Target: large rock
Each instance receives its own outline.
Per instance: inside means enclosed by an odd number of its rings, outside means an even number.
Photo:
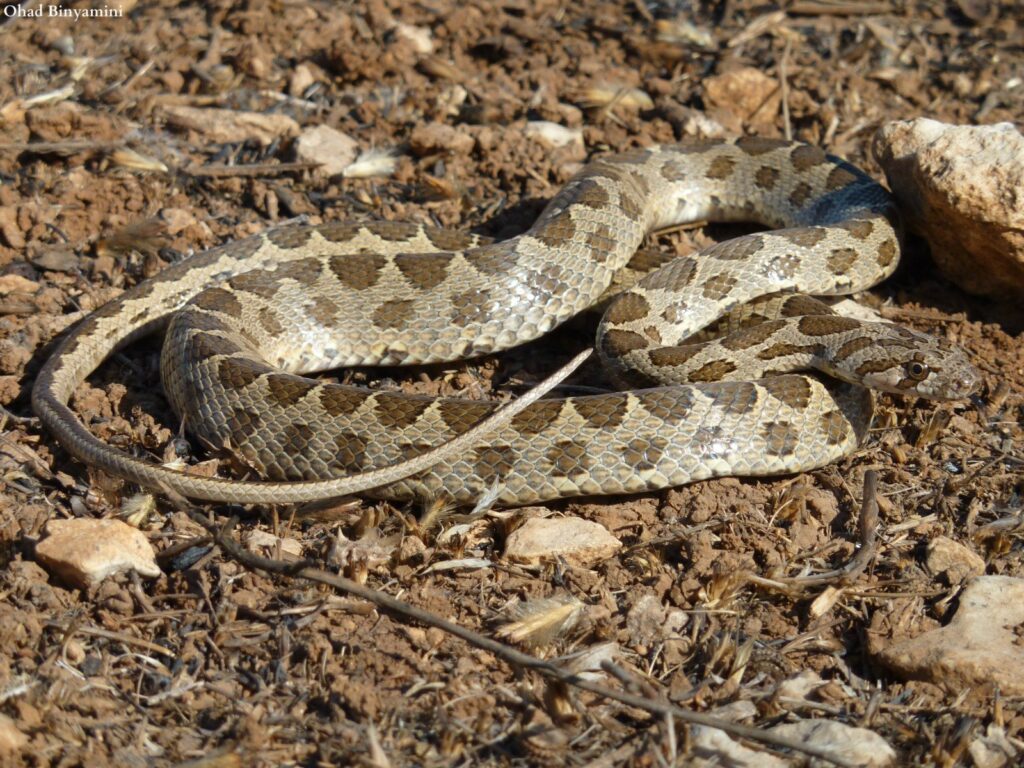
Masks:
[[[320,163],[316,173],[329,177],[340,175],[355,161],[359,149],[356,141],[343,132],[326,125],[321,125],[304,129],[295,142],[295,154],[298,161]]]
[[[575,517],[543,518],[536,517],[530,519],[508,536],[504,556],[517,562],[534,563],[559,557],[574,565],[586,567],[612,556],[621,546],[620,541],[599,524]]]
[[[1003,696],[1024,696],[1024,654],[1020,646],[1019,627],[1024,624],[1024,579],[1001,576],[982,576],[970,580],[961,595],[956,615],[947,626],[927,632],[912,639],[896,643],[881,651],[877,658],[901,678],[927,680],[955,693],[966,688],[989,689],[995,684]]]
[[[890,123],[881,129],[875,139],[874,152],[909,224],[929,240],[934,260],[946,276],[971,293],[1007,298],[1024,296],[1024,137],[1010,122],[988,126],[954,126],[924,118]]]
[[[770,729],[771,734],[787,737],[815,747],[823,748],[844,759],[851,765],[879,768],[892,765],[896,758],[896,752],[881,736],[867,729],[850,726],[843,723],[820,719],[806,719],[798,722],[781,724]],[[814,767],[832,765],[831,761],[812,758],[808,764]]]
[[[73,586],[84,588],[96,586],[108,576],[134,569],[144,577],[156,577],[162,574],[155,560],[155,552],[143,532],[119,520],[82,518],[66,520],[49,520],[45,529],[47,536],[36,545],[36,557],[46,570]]]

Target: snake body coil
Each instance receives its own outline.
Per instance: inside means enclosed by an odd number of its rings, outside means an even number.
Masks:
[[[839,294],[865,289],[892,273],[900,250],[889,193],[856,168],[807,145],[751,138],[640,150],[592,162],[566,184],[527,233],[503,242],[414,225],[387,223],[283,227],[198,254],[123,294],[78,326],[43,368],[32,395],[36,413],[62,443],[81,460],[147,485],[211,500],[282,502],[328,497],[356,490],[352,476],[374,470],[375,496],[443,496],[465,503],[497,485],[501,502],[519,504],[581,494],[628,493],[668,487],[714,476],[786,474],[821,466],[850,452],[863,438],[871,413],[871,397],[860,385],[941,398],[965,397],[979,378],[962,353],[932,338],[887,324],[854,322],[796,293]],[[509,419],[495,414],[496,403],[377,392],[304,378],[296,374],[344,366],[434,363],[485,354],[530,341],[595,303],[650,230],[699,219],[756,221],[776,229],[734,239],[667,264],[612,301],[598,331],[598,350],[616,377],[642,381],[653,388],[534,402]],[[228,449],[270,482],[195,477],[131,458],[94,439],[66,406],[75,388],[113,349],[171,319],[161,361],[165,391],[190,431],[211,446]],[[724,315],[735,332],[698,345],[686,340]],[[841,385],[786,372],[809,365],[853,383]],[[428,467],[423,452],[461,436],[463,443]],[[468,431],[487,417],[502,425],[481,441]],[[418,457],[423,465],[388,468]]]

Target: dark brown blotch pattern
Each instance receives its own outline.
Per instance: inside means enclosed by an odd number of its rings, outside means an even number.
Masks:
[[[763,248],[765,240],[761,235],[747,235],[722,242],[705,251],[707,257],[723,261],[745,261]]]
[[[791,163],[797,171],[803,172],[815,166],[825,162],[827,158],[825,152],[818,147],[809,145],[801,145],[794,148],[790,155]]]
[[[845,360],[856,353],[873,346],[874,342],[871,338],[864,336],[857,337],[843,344],[836,352],[834,357],[836,361],[840,362]]]
[[[554,217],[539,227],[534,227],[530,235],[549,247],[562,247],[575,236],[577,227],[567,212],[560,216]]]
[[[806,182],[798,182],[794,187],[788,198],[791,204],[798,209],[803,208],[806,203],[813,193],[812,187]]]
[[[273,310],[264,306],[259,311],[257,315],[257,319],[260,325],[267,334],[271,336],[277,336],[284,332],[284,328]]]
[[[302,422],[293,422],[282,429],[280,435],[280,451],[289,458],[293,465],[298,470],[297,477],[309,478],[308,468],[309,460],[307,456],[309,452],[308,448],[315,435],[313,428],[309,424]]]
[[[891,265],[895,259],[897,254],[897,246],[894,239],[889,238],[880,245],[877,252],[877,261],[880,266],[887,267]]]
[[[718,274],[711,277],[702,285],[701,292],[705,298],[715,301],[722,299],[728,295],[736,284],[737,279],[731,275],[725,274]]]
[[[572,401],[575,411],[585,421],[587,426],[594,429],[614,428],[621,424],[627,415],[628,401],[628,396],[624,394],[578,397]]]
[[[517,455],[515,450],[509,446],[482,446],[473,451],[473,468],[480,478],[489,485],[497,481],[501,481],[511,474],[515,466]]]
[[[712,398],[715,407],[730,415],[743,415],[751,412],[758,401],[758,388],[750,382],[744,381],[724,381],[710,387],[704,391]]]
[[[799,271],[801,264],[801,260],[795,253],[788,253],[772,258],[767,265],[767,270],[784,279],[788,279],[794,277]]]
[[[432,245],[440,251],[460,251],[474,246],[479,242],[479,238],[471,234],[452,230],[430,227],[423,230]]]
[[[686,180],[688,176],[688,167],[686,163],[676,160],[670,160],[661,167],[660,172],[663,178],[669,182],[677,182]]]
[[[791,455],[799,442],[798,432],[787,422],[772,422],[765,425],[762,429],[762,436],[765,441],[766,450],[768,454],[782,457]]]
[[[268,300],[273,298],[280,288],[280,282],[276,273],[263,270],[255,270],[235,276],[227,282],[234,290],[255,295]]]
[[[433,400],[427,397],[417,397],[396,393],[380,393],[375,395],[374,412],[384,428],[403,429],[412,426],[419,418],[432,404]]]
[[[391,242],[398,242],[408,240],[412,238],[421,231],[421,226],[410,222],[398,222],[380,221],[364,225],[365,229],[369,232],[383,240]]]
[[[234,441],[238,443],[244,442],[264,429],[264,422],[259,412],[234,406],[226,420],[226,427],[229,434],[235,436]]]
[[[844,276],[857,261],[858,255],[854,249],[846,247],[832,249],[826,261],[830,270],[836,274]]]
[[[223,288],[216,287],[207,289],[198,294],[191,302],[194,306],[204,310],[216,312],[235,318],[240,318],[242,313],[242,305],[234,294]]]
[[[613,232],[610,226],[602,224],[593,225],[593,230],[585,235],[584,240],[589,250],[590,257],[597,263],[604,263],[615,251],[617,243],[613,236]]]
[[[329,463],[329,467],[339,476],[365,469],[371,464],[366,452],[368,444],[366,439],[361,435],[348,431],[342,431],[337,434],[334,439],[335,446],[334,457]]]
[[[867,219],[852,219],[834,225],[848,232],[854,238],[860,240],[865,240],[870,236],[874,228],[873,220]]]
[[[629,292],[618,295],[605,314],[605,321],[614,324],[619,324],[645,318],[650,311],[650,305],[642,295],[634,292]]]
[[[204,360],[219,355],[235,355],[242,351],[238,345],[231,341],[220,336],[206,333],[196,333],[190,338],[195,351],[195,359]]]
[[[328,265],[331,271],[342,284],[356,290],[362,290],[372,287],[378,280],[381,272],[388,260],[384,256],[374,253],[355,253],[343,255],[335,255],[330,257]]]
[[[382,328],[398,329],[408,326],[414,310],[414,302],[410,299],[393,299],[381,303],[374,311],[371,318],[375,326]]]
[[[345,222],[328,222],[318,226],[317,230],[321,237],[331,242],[342,243],[352,240],[360,231],[362,227],[361,225]]]
[[[465,291],[451,295],[449,300],[452,307],[451,322],[457,326],[464,327],[477,323],[485,322],[491,317],[490,292],[476,289]]]
[[[229,389],[240,389],[246,387],[261,376],[274,370],[268,365],[261,362],[245,358],[224,358],[218,362],[218,375],[223,385]]]
[[[743,137],[736,140],[735,146],[746,154],[753,156],[759,156],[775,150],[782,149],[790,146],[790,142],[782,139],[776,139],[763,137],[752,136],[748,137]]]
[[[650,351],[648,356],[652,364],[659,367],[674,367],[684,365],[704,348],[704,344],[691,344],[675,346],[659,347]]]
[[[611,199],[607,190],[593,178],[588,178],[581,181],[572,192],[571,199],[573,205],[581,205],[594,210],[603,210],[610,204]]]
[[[760,189],[769,190],[773,189],[780,175],[778,170],[769,166],[762,166],[755,172],[754,181],[755,185]]]
[[[321,406],[327,414],[333,417],[352,415],[366,400],[370,394],[358,388],[339,385],[326,385],[319,391],[319,399]]]
[[[802,376],[779,376],[766,379],[761,382],[763,389],[770,395],[794,409],[804,409],[809,404],[812,393],[812,388],[808,380]]]
[[[550,465],[550,472],[556,476],[571,477],[587,473],[594,463],[590,455],[587,444],[576,440],[556,440],[545,452],[544,457]]]
[[[270,399],[276,404],[282,407],[294,406],[306,396],[317,384],[313,381],[296,375],[281,373],[276,373],[267,377],[266,381]]]
[[[803,227],[789,230],[782,230],[774,234],[783,239],[797,246],[807,248],[812,248],[822,241],[827,235],[827,230],[823,227]]]
[[[799,331],[807,336],[818,337],[854,331],[862,327],[861,321],[837,315],[813,315],[799,319],[798,324]]]
[[[838,190],[857,182],[859,180],[857,175],[845,168],[837,166],[829,174],[826,181],[826,190],[831,191]]]
[[[697,261],[690,257],[680,257],[643,280],[644,287],[655,289],[662,289],[670,291],[680,291],[692,282],[697,270]]]
[[[730,374],[737,370],[737,365],[731,361],[722,359],[712,361],[691,372],[688,376],[689,380],[695,382],[712,382],[721,381]]]
[[[624,448],[623,458],[626,463],[638,471],[649,471],[657,468],[663,458],[669,441],[657,436],[646,439],[634,439],[629,441]]]
[[[783,358],[791,356],[812,357],[820,355],[825,348],[820,344],[809,344],[803,345],[790,342],[779,342],[768,347],[757,353],[757,358],[764,361],[780,360]]]
[[[705,174],[707,178],[714,180],[723,180],[729,178],[732,174],[736,165],[736,161],[732,158],[723,155],[715,158],[709,165]]]
[[[634,393],[639,405],[655,418],[671,422],[678,423],[686,419],[691,413],[693,406],[693,395],[691,389],[682,387],[641,390]]]
[[[307,226],[301,225],[273,229],[265,233],[266,238],[276,246],[282,249],[288,250],[305,246],[308,242],[312,233],[312,229]]]
[[[537,434],[547,429],[560,417],[562,410],[562,401],[554,400],[540,400],[513,418],[511,425],[514,429],[525,435]]]
[[[316,295],[304,307],[305,312],[318,324],[323,327],[331,327],[339,315],[339,307],[334,301],[324,295]]]
[[[837,445],[841,443],[846,439],[850,429],[849,423],[840,411],[834,409],[822,414],[820,419],[821,431],[826,437],[826,443],[829,445]]]
[[[614,358],[623,356],[630,352],[648,347],[649,343],[645,337],[635,332],[613,328],[605,331],[602,341],[602,347],[607,356]]]
[[[464,252],[463,256],[468,264],[483,274],[492,275],[499,275],[507,273],[518,262],[518,255],[515,250],[515,239],[480,247],[472,248]],[[551,242],[545,240],[548,236],[545,232],[546,224],[539,229],[531,230],[531,235],[551,246],[563,244],[554,242],[555,232],[551,233]],[[566,215],[563,219],[568,220]]]
[[[763,342],[786,325],[786,320],[774,320],[761,323],[729,335],[721,340],[721,346],[729,350],[738,351],[748,349]]]
[[[319,258],[310,257],[280,263],[273,274],[279,278],[293,280],[301,285],[308,286],[316,282],[323,270],[323,264]]]
[[[492,413],[497,406],[492,403],[448,399],[439,401],[438,408],[439,416],[446,425],[455,435],[459,435],[467,431]]]
[[[434,288],[446,280],[448,268],[453,258],[453,253],[399,253],[394,258],[395,264],[406,280],[419,290],[426,290]]]

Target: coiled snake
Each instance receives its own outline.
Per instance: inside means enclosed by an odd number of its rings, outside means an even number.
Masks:
[[[519,504],[582,494],[630,493],[668,487],[715,476],[791,473],[821,466],[855,449],[867,430],[873,401],[864,386],[940,398],[962,398],[974,390],[980,378],[963,354],[944,342],[891,325],[851,321],[798,294],[840,294],[865,289],[889,275],[897,264],[899,244],[892,201],[885,190],[862,172],[812,146],[750,137],[634,151],[590,162],[554,197],[529,232],[502,242],[412,224],[335,224],[287,226],[206,251],[166,269],[93,313],[68,336],[38,375],[32,403],[43,423],[71,453],[88,463],[146,485],[201,499],[283,503],[334,496],[375,484],[372,494],[396,498],[441,496],[467,503],[494,487],[503,503]],[[538,400],[510,418],[490,402],[422,397],[325,383],[296,374],[350,365],[433,363],[486,354],[535,339],[597,301],[649,231],[697,219],[757,221],[776,230],[736,238],[669,263],[611,302],[599,327],[597,349],[615,377],[646,383],[650,388],[589,396]],[[94,438],[66,405],[75,389],[113,349],[170,321],[161,360],[164,389],[189,430],[209,446],[227,449],[270,481],[241,481],[184,474],[127,456]],[[688,338],[725,315],[731,334],[705,343],[686,343]],[[789,372],[809,365],[853,384]],[[487,416],[500,426],[481,437],[467,432]],[[466,437],[445,455],[424,453],[461,435]]]

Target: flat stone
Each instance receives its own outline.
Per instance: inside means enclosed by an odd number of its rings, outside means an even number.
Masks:
[[[46,570],[72,586],[85,589],[95,586],[109,576],[126,571],[134,570],[143,576],[153,578],[161,575],[161,570],[156,563],[154,551],[143,532],[119,520],[82,518],[67,520],[50,520],[45,529],[47,536],[36,545],[36,557]]]
[[[781,104],[781,93],[778,86],[778,81],[754,67],[738,67],[703,80],[704,96],[708,117],[724,126],[731,133],[742,133],[745,126],[755,132],[766,132],[774,128]]]
[[[329,177],[340,175],[355,161],[358,151],[358,143],[346,134],[326,125],[320,125],[310,128],[304,129],[295,143],[295,153],[297,161],[319,163],[320,167],[315,170],[317,174]]]
[[[895,643],[876,654],[879,661],[901,678],[923,680],[937,684],[952,692],[968,688],[989,690],[996,685],[1003,696],[1024,696],[1024,658],[1018,630],[1024,622],[1024,579],[1001,576],[982,576],[969,580],[961,594],[957,612],[948,625],[924,633],[912,639]]]
[[[976,553],[964,545],[947,537],[937,537],[929,542],[927,550],[926,565],[932,574],[945,576],[951,584],[956,584],[970,577],[983,575],[985,571],[985,561]]]
[[[921,118],[889,123],[878,132],[873,149],[907,222],[930,242],[933,259],[946,276],[971,293],[1007,298],[1024,296],[1024,172],[1024,136],[1010,123],[982,126],[957,126]]]
[[[657,596],[649,594],[640,597],[631,608],[627,616],[626,625],[628,635],[633,645],[649,646],[678,635],[688,622],[688,616],[684,611],[663,604]]]
[[[1021,748],[1010,740],[1004,728],[994,723],[990,723],[984,732],[973,739],[967,749],[973,763],[973,768],[1006,768],[1011,765],[1020,765],[1020,759],[1023,755]]]
[[[505,552],[506,558],[525,563],[536,563],[542,560],[561,557],[571,564],[585,567],[610,557],[622,546],[620,541],[599,524],[576,517],[542,518],[536,517],[528,520],[507,538]]]
[[[570,145],[578,146],[581,150],[584,145],[582,128],[569,128],[550,121],[532,121],[527,123],[524,129],[524,135],[550,147],[562,147]]]
[[[278,558],[278,547],[280,547],[280,560],[293,561],[301,560],[303,556],[303,550],[301,542],[292,538],[279,537],[269,532],[258,529],[253,529],[244,536],[243,542],[247,550],[259,556],[271,558]]]
[[[791,763],[762,750],[750,748],[736,741],[725,732],[720,729],[702,726],[691,726],[692,743],[690,756],[686,764],[699,768],[712,768],[712,766],[730,766],[730,768],[789,768]]]
[[[896,752],[882,737],[867,729],[854,727],[828,720],[818,719],[807,719],[794,723],[785,723],[769,729],[772,734],[784,736],[821,748],[825,748],[854,765],[876,768],[892,765],[896,757]],[[807,764],[816,768],[835,765],[830,761],[825,761],[818,758],[811,758]]]
[[[467,133],[451,126],[441,123],[426,123],[418,126],[413,130],[410,139],[410,147],[416,155],[421,156],[437,153],[468,154],[473,148],[475,144],[474,138]]]
[[[0,714],[0,755],[13,753],[22,750],[28,743],[28,737],[18,729],[15,723],[10,717]]]
[[[180,129],[193,130],[204,136],[208,141],[216,143],[229,143],[252,139],[265,146],[280,138],[297,136],[300,131],[299,124],[288,115],[240,111],[216,108],[202,108],[183,105],[168,105],[161,108],[169,124]]]

